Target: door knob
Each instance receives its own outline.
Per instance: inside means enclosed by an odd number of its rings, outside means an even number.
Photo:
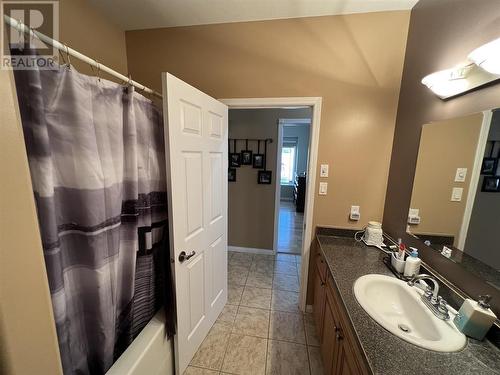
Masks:
[[[182,251],[179,255],[179,257],[178,258],[181,263],[185,261],[186,260],[188,260],[196,254],[195,250],[190,253],[188,254],[187,255],[185,251]]]

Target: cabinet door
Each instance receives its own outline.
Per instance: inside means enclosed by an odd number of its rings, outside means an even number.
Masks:
[[[362,373],[357,366],[357,361],[350,342],[343,336],[342,328],[337,332],[336,339],[338,348],[336,362],[336,368],[333,373],[336,375],[358,375]]]
[[[323,360],[325,375],[334,374],[336,369],[336,364],[337,338],[336,340],[337,326],[334,317],[334,310],[330,298],[329,294],[327,292],[326,296],[326,300],[324,312],[324,322],[321,339],[321,352]]]
[[[322,336],[323,321],[325,304],[325,295],[326,289],[324,281],[322,281],[320,274],[315,266],[314,287],[314,300],[313,311],[316,329],[319,338],[323,337]]]

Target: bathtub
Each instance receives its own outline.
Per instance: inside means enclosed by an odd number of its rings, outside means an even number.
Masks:
[[[132,343],[107,372],[106,375],[173,375],[175,372],[173,366],[173,341],[167,339],[165,329],[165,318],[162,308],[145,327]]]

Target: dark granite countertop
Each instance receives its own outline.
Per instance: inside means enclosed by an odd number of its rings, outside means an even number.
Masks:
[[[359,304],[355,298],[353,288],[355,280],[361,276],[368,274],[382,274],[395,277],[383,262],[384,253],[373,247],[369,247],[356,241],[352,238],[318,235],[319,244],[338,289],[362,348],[373,373],[386,375],[423,374],[451,374],[455,375],[470,374],[500,374],[500,351],[488,341],[480,341],[468,339],[466,347],[462,351],[451,353],[442,353],[426,350],[409,343],[388,332],[371,318]]]

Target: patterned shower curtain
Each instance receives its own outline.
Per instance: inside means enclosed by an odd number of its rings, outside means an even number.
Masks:
[[[63,367],[65,374],[104,374],[164,302],[164,287],[171,284],[168,250],[167,209],[163,124],[161,112],[147,99],[122,85],[78,73],[73,67],[62,66],[58,71],[16,71],[16,82],[29,163]]]

